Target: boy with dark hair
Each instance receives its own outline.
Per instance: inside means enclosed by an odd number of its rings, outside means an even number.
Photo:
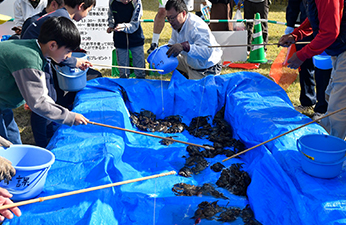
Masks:
[[[21,144],[20,133],[17,125],[14,120],[12,109],[16,108],[22,105],[26,102],[32,111],[43,117],[61,124],[65,124],[70,126],[74,125],[87,124],[88,120],[82,115],[77,113],[71,112],[67,109],[55,103],[52,98],[48,96],[44,68],[47,62],[46,58],[49,57],[53,60],[58,63],[65,59],[70,52],[79,46],[80,42],[80,36],[77,28],[71,20],[61,17],[58,18],[54,17],[47,20],[42,26],[38,40],[11,40],[0,43],[0,135],[14,144]]]
[[[57,17],[62,16],[70,19],[71,20],[79,21],[85,17],[86,17],[89,12],[96,4],[96,0],[64,0],[65,4],[64,7],[53,12],[48,14],[46,14],[30,25],[26,31],[22,33],[22,38],[27,39],[37,38],[40,32],[40,29],[43,23],[46,20],[51,17]]]
[[[42,24],[48,19],[52,17],[56,17],[61,16],[71,20],[79,21],[83,18],[87,16],[88,12],[95,6],[97,0],[65,0],[64,8],[58,9],[50,13],[44,15],[28,26],[28,28],[23,32],[22,39],[36,39],[40,31]],[[49,92],[48,93],[50,97],[60,105],[69,108],[72,104],[75,98],[76,92],[66,92],[62,90],[58,87],[58,83],[57,78],[52,69],[50,63],[46,67],[45,71],[47,74],[47,84]],[[44,118],[38,115],[33,112],[31,116],[31,125],[36,145],[42,147],[46,147],[51,137],[54,133],[55,129],[52,123],[50,123]],[[63,64],[72,68],[77,67],[83,70],[92,65],[88,60],[73,57],[69,57],[63,61]]]

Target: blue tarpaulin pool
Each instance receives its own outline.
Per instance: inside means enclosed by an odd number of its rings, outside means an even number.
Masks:
[[[175,196],[172,190],[173,185],[181,182],[196,185],[216,182],[221,174],[213,171],[209,167],[200,173],[189,178],[173,175],[153,179],[32,204],[20,207],[23,213],[21,217],[6,221],[5,224],[121,224],[194,224],[194,212],[202,201],[218,201],[218,205],[244,208],[249,203],[257,220],[263,224],[346,224],[346,175],[345,170],[335,179],[321,179],[310,176],[302,171],[300,163],[300,154],[297,149],[295,141],[303,135],[313,133],[327,133],[317,124],[311,124],[248,152],[239,158],[229,160],[222,163],[227,167],[235,163],[244,163],[243,169],[248,172],[252,180],[247,191],[248,198],[234,195],[223,188],[216,188],[230,199],[229,200],[217,199],[210,196]],[[174,115],[181,115],[184,123],[189,124],[193,117],[213,115],[225,105],[225,118],[233,128],[234,138],[239,139],[249,148],[309,122],[311,119],[295,111],[285,91],[273,82],[258,73],[243,72],[217,76],[209,76],[200,80],[188,80],[178,73],[174,73],[171,81],[99,78],[88,82],[86,87],[76,97],[74,111],[82,114],[92,121],[134,130],[129,118],[129,112],[139,112],[143,109],[152,111],[159,118]],[[177,143],[167,146],[159,144],[160,139],[89,124],[84,126],[61,126],[52,139],[48,147],[56,156],[56,160],[49,171],[44,190],[39,197],[47,196],[127,180],[158,174],[174,170],[178,172],[184,165],[185,161],[183,157],[188,155],[185,144]],[[213,144],[207,140],[194,137],[186,131],[174,135],[175,139],[200,144]],[[226,158],[223,154],[207,160],[211,165]],[[221,224],[221,222],[203,219],[199,224]],[[126,91],[129,101],[125,104],[121,89]],[[230,224],[244,224],[239,218]],[[169,136],[169,134],[155,132],[154,135]]]

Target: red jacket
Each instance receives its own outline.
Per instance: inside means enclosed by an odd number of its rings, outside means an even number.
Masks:
[[[312,58],[312,56],[320,54],[335,41],[339,34],[340,30],[340,26],[343,13],[344,4],[344,0],[315,0],[316,5],[318,13],[319,27],[319,31],[315,38],[307,45],[299,51],[297,52],[297,56],[300,60],[304,61],[309,58]],[[303,37],[311,35],[313,31],[307,18],[301,25],[292,32],[292,34],[295,38],[296,41],[302,39]]]

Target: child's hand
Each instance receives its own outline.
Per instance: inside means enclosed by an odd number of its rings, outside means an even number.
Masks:
[[[86,70],[87,68],[92,67],[92,63],[87,60],[81,58],[77,58],[77,60],[76,67],[82,70]]]
[[[119,32],[124,30],[126,26],[123,24],[118,24],[114,29],[115,32]]]
[[[109,33],[113,32],[114,30],[114,28],[108,27],[106,32]]]
[[[74,125],[83,125],[81,124],[87,125],[89,120],[86,118],[81,114],[78,114],[77,112],[75,119]]]

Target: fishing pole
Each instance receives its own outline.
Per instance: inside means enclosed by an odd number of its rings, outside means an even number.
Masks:
[[[302,128],[308,125],[319,121],[320,120],[330,116],[341,111],[346,109],[346,107],[340,109],[328,114],[321,117],[312,121],[302,125],[289,131],[275,137],[266,141],[256,145],[243,151],[233,155],[232,156],[227,158],[221,161],[224,162],[228,160],[236,157],[249,151],[265,144],[281,137],[292,132]]]
[[[208,20],[204,20],[205,22],[210,23],[226,23],[230,22],[235,23],[244,22],[246,23],[258,21],[261,22],[266,22],[274,24],[285,25],[287,26],[287,23],[283,22],[276,21],[272,20],[264,19],[256,19],[258,20],[252,19],[240,19],[234,20],[234,19],[229,20],[225,19],[212,19]],[[140,22],[154,22],[154,20],[152,19],[141,19]],[[299,24],[296,24],[295,27],[299,27]],[[168,22],[166,19],[165,22]]]
[[[74,195],[93,191],[122,185],[137,182],[156,178],[170,175],[174,175],[177,173],[174,171],[170,171],[170,172],[153,175],[140,178],[133,179],[114,183],[103,185],[98,186],[84,189],[68,192],[54,195],[42,197],[34,199],[18,202],[11,204],[0,206],[0,211],[2,210],[16,207],[44,201]]]
[[[135,67],[121,66],[111,65],[97,64],[93,64],[95,63],[92,64],[93,66],[108,67],[120,68],[129,69],[144,70],[149,71],[160,72],[164,72],[164,70],[157,69],[153,69],[141,68]]]
[[[233,45],[228,45],[212,46],[207,46],[210,48],[227,47],[241,47],[248,46],[252,47],[250,46],[265,45],[279,45],[279,43],[262,43],[260,44],[249,44]],[[297,45],[298,44],[308,44],[311,42],[295,42],[297,43],[293,43]]]
[[[155,135],[142,132],[131,130],[114,126],[104,124],[100,123],[92,122],[93,121],[88,121],[88,123],[95,125],[106,127],[110,128],[124,131],[134,133],[143,135],[153,137],[162,139],[174,142],[182,143],[187,145],[191,145],[206,149],[214,150],[214,148],[210,146],[208,146],[200,145],[183,141],[182,141],[167,137],[163,137]]]

